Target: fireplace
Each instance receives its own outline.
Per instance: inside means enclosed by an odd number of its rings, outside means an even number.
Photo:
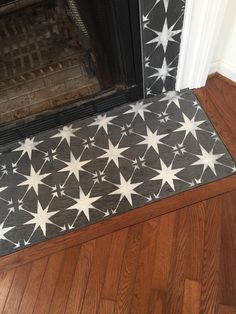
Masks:
[[[128,101],[132,101],[141,98],[143,94],[142,71],[138,0],[121,0],[115,1],[101,0],[2,0],[0,6],[0,132],[1,144],[27,136],[30,136],[40,131],[103,111]]]

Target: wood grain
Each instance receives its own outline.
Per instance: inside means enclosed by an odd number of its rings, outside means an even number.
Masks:
[[[185,280],[184,297],[182,314],[198,314],[200,313],[201,295],[201,283],[196,281],[192,281],[192,280],[187,279]]]
[[[56,285],[58,279],[60,274],[60,271],[63,260],[65,253],[66,252],[62,251],[61,252],[54,254],[49,257],[45,272],[40,288],[34,308],[34,313],[38,313],[39,314],[44,313],[48,313],[50,308],[51,302]]]
[[[89,276],[92,264],[95,247],[95,240],[94,240],[84,244],[80,246],[80,253],[76,268],[74,274],[74,278],[73,278],[71,287],[67,303],[66,313],[70,314],[75,313],[75,314],[80,313],[82,309],[83,301],[87,286]]]
[[[17,313],[21,302],[28,279],[29,274],[31,269],[31,264],[26,264],[16,269],[15,273],[9,293],[6,300],[5,306],[3,312],[4,313],[8,314]]]
[[[32,313],[34,308],[35,304],[39,291],[44,273],[47,265],[48,259],[47,257],[44,258],[36,261],[32,263],[32,265],[31,270],[29,274],[28,279],[24,293],[21,302],[19,309],[19,314]]]
[[[8,296],[9,291],[11,287],[14,277],[15,273],[15,269],[10,270],[12,271],[4,272],[0,273],[0,313],[2,313]]]

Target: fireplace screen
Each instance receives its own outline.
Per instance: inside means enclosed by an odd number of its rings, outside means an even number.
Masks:
[[[49,127],[55,126],[59,123],[66,123],[71,119],[95,113],[127,101],[140,98],[142,94],[141,56],[138,0],[120,0],[116,1],[104,0],[1,0],[0,4],[0,135],[3,142],[8,141],[5,130],[17,124],[12,134],[19,133],[11,138],[19,138],[25,135],[32,135],[29,131],[19,130],[19,123],[26,125],[25,121],[32,121],[42,117],[46,113],[54,115],[71,106],[76,104],[76,110],[67,115],[67,119],[56,118],[48,123]],[[82,105],[100,97],[104,97],[101,105],[93,105],[92,109],[87,106],[82,115],[77,109]],[[62,112],[61,117],[66,117],[66,113]],[[37,130],[42,130],[42,126],[38,126]]]

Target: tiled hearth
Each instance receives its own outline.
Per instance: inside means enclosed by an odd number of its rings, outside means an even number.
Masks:
[[[122,106],[106,113],[75,122],[58,129],[54,129],[11,145],[0,157],[0,171],[1,175],[0,192],[0,256],[25,247],[85,226],[158,200],[232,174],[236,171],[236,166],[192,92],[188,91],[183,93],[169,92],[152,99]]]

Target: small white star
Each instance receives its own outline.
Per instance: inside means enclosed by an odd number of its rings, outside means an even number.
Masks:
[[[46,236],[46,225],[49,224],[55,224],[49,219],[57,213],[60,211],[57,211],[49,212],[49,206],[44,209],[42,207],[39,201],[38,200],[37,212],[35,213],[27,211],[27,213],[28,213],[34,217],[30,220],[24,223],[27,224],[34,224],[34,233],[39,227],[42,231],[44,236]]]
[[[58,133],[50,137],[53,138],[61,138],[59,144],[61,144],[61,142],[65,140],[68,144],[70,146],[71,139],[72,137],[76,137],[75,132],[80,129],[79,128],[75,128],[75,130],[72,125],[68,125],[70,126],[65,126],[62,128],[58,130]]]
[[[130,204],[131,206],[132,204],[132,195],[134,194],[138,194],[135,190],[138,186],[142,184],[142,182],[140,183],[131,183],[132,178],[126,181],[124,177],[120,173],[120,184],[115,184],[113,183],[117,188],[118,189],[110,193],[112,195],[116,194],[120,194],[120,200],[123,200],[121,199],[126,198]]]
[[[160,68],[155,68],[156,73],[153,74],[148,77],[151,78],[155,77],[158,79],[156,79],[157,81],[161,79],[164,84],[165,82],[167,77],[171,77],[172,75],[169,73],[175,68],[168,65],[167,66],[166,60],[164,57],[162,67]]]
[[[161,44],[165,53],[169,42],[177,42],[174,38],[177,34],[181,33],[181,30],[173,30],[176,24],[176,23],[171,26],[169,29],[168,26],[167,17],[164,24],[161,32],[155,31],[153,29],[153,31],[157,36],[153,39],[147,42],[146,44],[152,44],[156,43],[155,49],[157,49]]]
[[[40,174],[41,170],[40,170],[37,172],[35,172],[35,171],[32,165],[31,164],[30,175],[28,175],[30,176],[21,174],[23,176],[27,179],[26,180],[19,184],[17,185],[22,186],[28,185],[27,192],[28,192],[32,187],[37,195],[38,195],[38,193],[39,185],[43,185],[45,184],[41,181],[45,178],[49,175],[50,175],[50,173],[42,174]]]
[[[173,161],[168,167],[160,158],[161,168],[160,170],[157,170],[158,174],[150,180],[162,180],[162,188],[166,182],[172,189],[174,192],[175,190],[174,180],[181,180],[175,175],[177,174],[182,170],[185,168],[174,169],[172,168],[173,166]]]
[[[97,125],[98,126],[98,130],[102,128],[104,129],[107,134],[108,134],[108,125],[112,125],[111,121],[115,118],[117,117],[115,116],[108,117],[105,113],[104,115],[99,115],[96,117],[94,122],[89,125],[92,126],[96,125],[95,126]]]
[[[150,112],[150,110],[146,109],[153,103],[149,103],[145,104],[144,101],[140,101],[136,102],[136,104],[130,105],[131,109],[129,109],[129,110],[125,112],[125,114],[132,113],[134,113],[134,117],[137,117],[135,116],[140,115],[143,120],[145,120],[144,113],[146,112]]]
[[[163,138],[167,136],[168,135],[167,133],[165,134],[159,135],[157,134],[158,130],[154,132],[152,132],[148,127],[146,128],[147,134],[146,136],[144,135],[139,134],[140,136],[144,138],[144,140],[138,143],[138,145],[142,145],[143,144],[147,145],[147,150],[152,147],[159,155],[159,149],[158,145],[161,144],[163,144],[161,140]]]
[[[21,142],[19,142],[19,147],[13,150],[14,151],[22,151],[21,157],[22,156],[26,153],[29,157],[31,160],[32,155],[32,151],[35,150],[39,150],[36,147],[41,143],[43,142],[41,141],[37,142],[36,140],[35,142],[35,138],[29,139],[31,138],[24,139],[26,140]]]
[[[107,164],[109,164],[112,160],[116,165],[119,169],[119,159],[121,158],[125,158],[122,155],[123,152],[128,149],[128,147],[120,148],[119,146],[119,142],[118,144],[114,146],[110,140],[108,140],[108,149],[102,148],[106,153],[98,157],[99,158],[108,158]]]
[[[102,197],[101,196],[97,197],[91,197],[91,190],[86,196],[83,191],[81,187],[80,189],[80,193],[79,198],[73,198],[73,199],[76,203],[68,208],[68,210],[72,209],[76,209],[78,211],[78,215],[79,215],[83,212],[86,217],[89,222],[90,220],[90,212],[89,214],[90,209],[96,209],[92,204]]]
[[[0,225],[0,240],[4,240],[8,241],[8,240],[5,236],[5,234],[14,228],[14,226],[12,227],[4,228],[4,223],[3,221]]]
[[[81,161],[80,158],[81,158],[80,156],[77,160],[74,156],[72,152],[70,154],[70,160],[69,162],[63,161],[67,166],[58,171],[61,172],[69,172],[68,176],[66,177],[69,178],[70,176],[70,175],[74,174],[74,175],[79,182],[79,175],[80,171],[84,171],[83,166],[90,162],[90,160]]]
[[[167,106],[167,110],[170,105],[170,104],[174,103],[178,108],[180,108],[180,104],[179,102],[180,100],[184,100],[181,96],[180,94],[175,91],[168,91],[170,92],[166,92],[164,97],[159,100],[161,101],[159,102],[168,101]]]
[[[184,139],[191,133],[197,140],[197,136],[196,131],[199,130],[204,130],[201,128],[199,128],[200,125],[206,121],[204,120],[200,121],[196,121],[194,116],[191,120],[183,113],[184,122],[177,122],[181,124],[181,125],[182,126],[175,130],[175,132],[182,131],[186,132],[185,133]]]
[[[208,152],[201,146],[200,146],[202,154],[200,155],[196,155],[197,158],[198,156],[198,160],[191,165],[203,165],[203,174],[207,168],[210,168],[215,175],[216,175],[216,171],[215,166],[216,164],[220,164],[218,161],[218,159],[225,155],[223,154],[215,154],[213,153],[213,149],[209,152]]]

